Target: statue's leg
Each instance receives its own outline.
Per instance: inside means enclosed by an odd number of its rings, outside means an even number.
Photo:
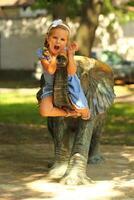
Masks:
[[[54,142],[55,158],[54,163],[50,169],[49,173],[49,177],[54,178],[59,178],[63,176],[66,171],[68,163],[69,157],[68,139],[66,136],[67,127],[65,118],[60,117],[56,117],[54,118],[48,118],[48,128],[52,137]]]
[[[91,143],[89,150],[88,163],[94,164],[98,164],[104,161],[104,159],[100,152],[100,141],[102,133],[102,130],[105,122],[106,114],[102,114],[97,116],[96,116],[93,132],[92,136]]]
[[[61,180],[62,183],[71,185],[88,184],[92,182],[90,178],[86,175],[86,171],[88,156],[89,148],[90,140],[91,142],[92,133],[94,125],[94,120],[86,121],[79,119],[79,129],[75,137],[73,146],[69,163],[67,170],[64,176]]]

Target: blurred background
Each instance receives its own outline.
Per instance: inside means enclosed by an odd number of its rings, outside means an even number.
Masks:
[[[114,71],[115,85],[115,90],[116,96],[115,103],[110,110],[104,132],[108,132],[112,134],[112,139],[105,135],[105,142],[109,141],[114,143],[129,144],[134,144],[134,138],[132,138],[134,130],[133,125],[134,108],[133,104],[134,98],[134,2],[127,0],[54,0],[0,0],[0,123],[3,130],[5,126],[13,124],[37,125],[41,127],[45,123],[38,113],[38,108],[36,98],[36,93],[39,88],[39,81],[42,70],[37,58],[36,51],[38,48],[43,46],[44,41],[44,37],[48,27],[54,19],[60,18],[66,21],[69,25],[71,27],[72,39],[78,41],[80,48],[78,54],[89,56],[109,64]],[[117,133],[118,131],[118,139],[115,139]]]
[[[9,200],[17,199],[21,200],[48,199],[59,199],[83,199],[96,199],[133,200],[133,178],[134,122],[134,1],[126,0],[0,0],[0,199],[5,200]],[[38,107],[38,103],[36,99],[36,95],[40,85],[39,81],[42,70],[36,54],[37,49],[43,46],[44,42],[44,36],[48,27],[53,19],[62,18],[71,26],[72,39],[78,41],[80,48],[78,54],[89,56],[109,64],[114,72],[115,84],[114,88],[116,96],[114,104],[109,109],[101,139],[101,144],[102,152],[105,158],[105,162],[95,167],[90,165],[89,176],[99,183],[94,187],[88,187],[82,194],[79,186],[77,194],[71,186],[69,189],[72,193],[68,193],[64,188],[49,182],[42,183],[51,161],[53,160],[53,145],[46,126],[46,118],[39,117]]]

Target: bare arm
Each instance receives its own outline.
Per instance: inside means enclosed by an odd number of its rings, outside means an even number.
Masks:
[[[68,53],[67,51],[68,57],[68,63],[67,70],[69,75],[74,75],[76,73],[77,69],[76,63],[74,59],[75,50],[76,52],[78,50],[78,46],[77,43],[72,43],[68,48]]]
[[[56,58],[54,57],[52,57],[50,61],[44,58],[45,59],[41,59],[41,63],[44,69],[50,74],[54,74],[56,70]]]

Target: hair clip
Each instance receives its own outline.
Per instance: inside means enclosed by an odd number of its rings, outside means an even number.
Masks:
[[[53,21],[51,26],[54,27],[59,26],[57,25],[62,25],[63,23],[64,22],[60,19],[55,20]]]
[[[69,32],[70,33],[71,33],[70,28],[69,26],[64,23],[61,19],[56,19],[58,20],[54,20],[48,29],[48,33],[47,31],[48,34],[49,32],[52,28],[54,28],[58,26],[62,26],[66,28]]]

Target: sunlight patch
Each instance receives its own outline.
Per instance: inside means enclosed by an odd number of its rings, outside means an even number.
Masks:
[[[39,181],[35,181],[27,184],[27,187],[37,192],[42,192],[42,196],[43,194],[44,192],[44,196],[43,197],[46,199],[45,193],[52,193],[50,194],[54,196],[50,199],[57,200],[66,200],[70,199],[77,200],[77,199],[84,200],[88,200],[92,198],[92,200],[104,200],[105,197],[107,200],[114,197],[122,196],[124,194],[120,191],[113,188],[115,188],[115,183],[112,181],[98,181],[94,184],[82,186],[68,186],[57,183],[50,183],[49,180],[41,180]],[[27,199],[25,200],[29,200],[31,199]]]

